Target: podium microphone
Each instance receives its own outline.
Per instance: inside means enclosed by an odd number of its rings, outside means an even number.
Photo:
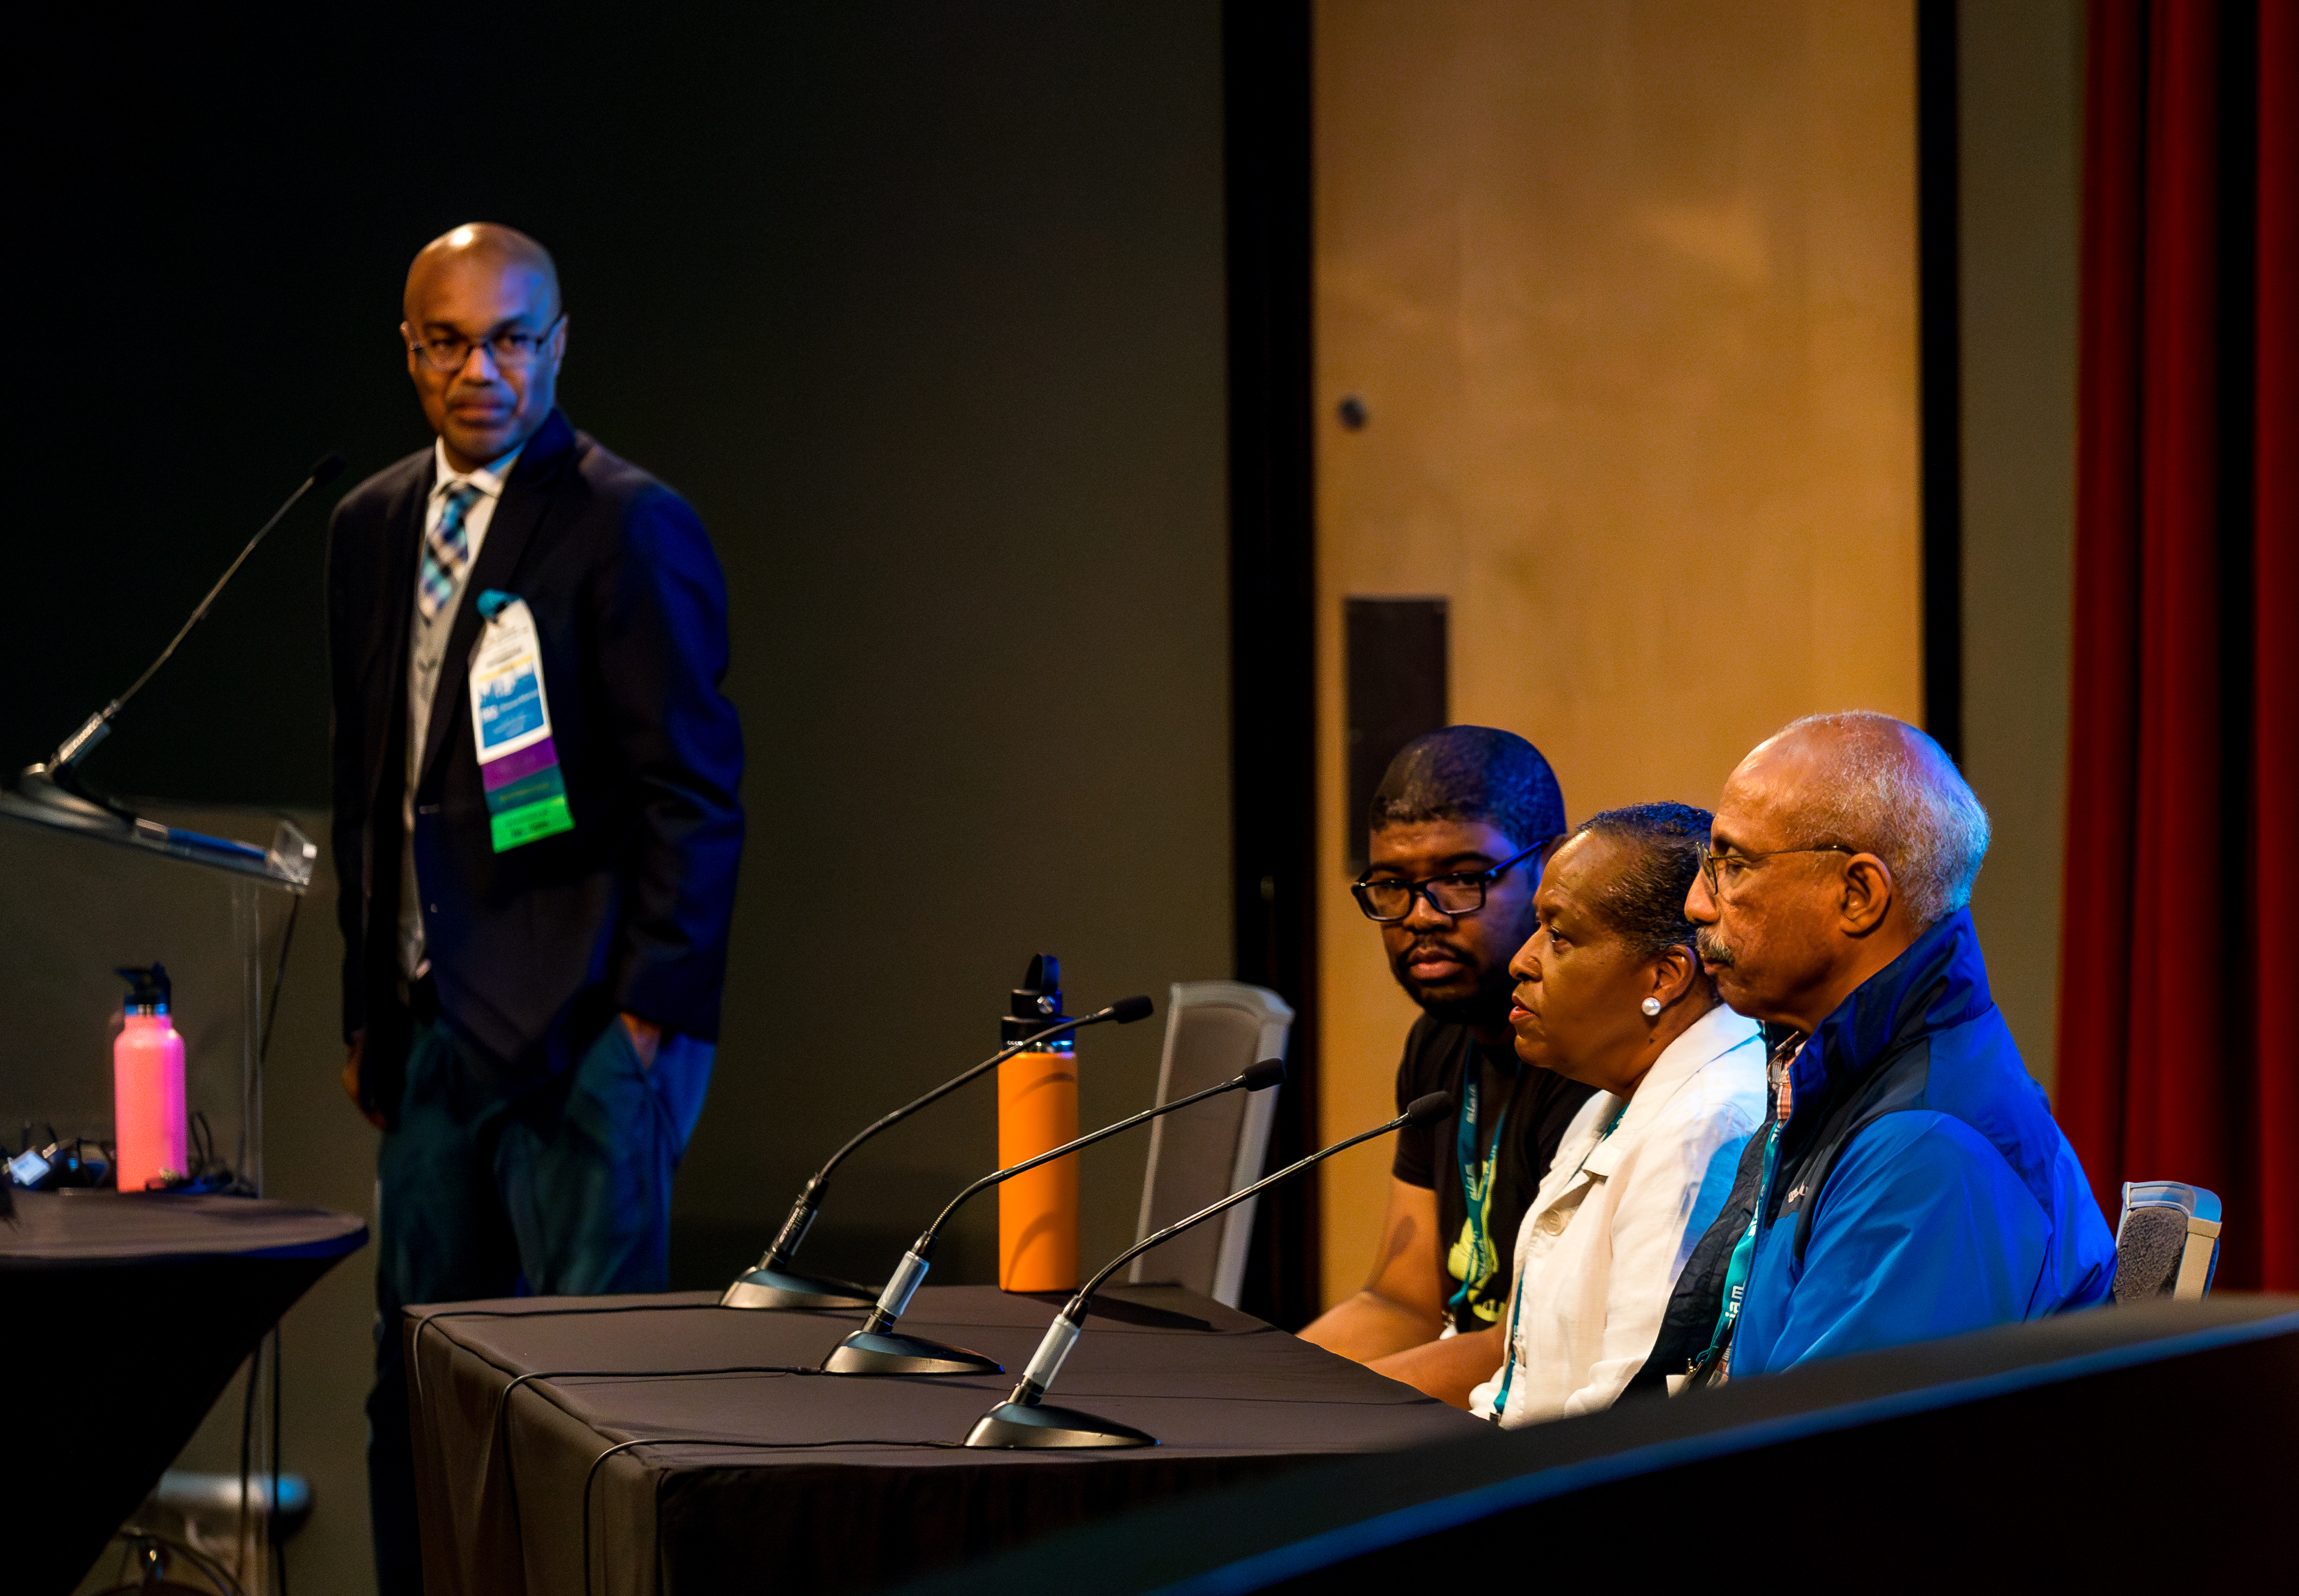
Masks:
[[[1426,1127],[1451,1114],[1455,1102],[1448,1094],[1434,1093],[1415,1099],[1402,1114],[1385,1124],[1327,1146],[1220,1200],[1139,1242],[1118,1255],[1085,1283],[1050,1325],[1011,1396],[978,1420],[963,1444],[976,1449],[1119,1448],[1157,1444],[1156,1438],[1140,1430],[1067,1408],[1040,1403],[1080,1334],[1094,1292],[1129,1261],[1187,1229],[1340,1152],[1407,1126]]]
[[[303,498],[338,475],[346,464],[342,455],[329,453],[313,464],[302,483],[256,532],[165,648],[126,690],[81,724],[46,760],[23,768],[11,784],[21,798],[56,813],[58,818],[87,831],[126,831],[139,824],[132,814],[86,790],[74,773],[78,762],[103,740],[119,712],[164,665],[210,610],[218,597],[269,533]]]
[[[865,1142],[1030,1047],[1080,1028],[1107,1021],[1127,1025],[1151,1015],[1155,1005],[1148,996],[1131,996],[1086,1016],[1060,1019],[1032,1035],[1012,1044],[867,1126],[840,1147],[807,1183],[759,1264],[733,1281],[721,1298],[721,1307],[749,1309],[834,1308],[868,1306],[875,1297],[872,1288],[851,1282],[799,1273],[790,1267],[826,1194],[828,1178],[838,1165]]]
[[[1273,1058],[1257,1063],[1235,1078],[1150,1109],[975,1181],[951,1201],[913,1245],[889,1281],[865,1324],[832,1351],[822,1366],[824,1373],[842,1375],[884,1375],[1002,1374],[1002,1366],[980,1354],[892,1330],[927,1272],[940,1229],[966,1201],[1004,1180],[1170,1112],[1232,1090],[1257,1091],[1278,1085],[1285,1078],[1282,1060]]]

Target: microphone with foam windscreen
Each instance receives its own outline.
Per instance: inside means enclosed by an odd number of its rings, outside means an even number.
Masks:
[[[305,497],[340,474],[346,463],[340,454],[329,453],[314,463],[301,484],[254,533],[164,649],[126,690],[85,721],[48,758],[20,771],[11,785],[18,796],[46,811],[50,821],[100,832],[136,833],[139,823],[133,814],[87,790],[76,777],[75,765],[109,734],[112,720],[165,664],[190,633],[203,620],[222,591],[273,528]],[[141,824],[149,831],[162,830],[147,822]]]
[[[825,1373],[842,1375],[1002,1374],[1002,1366],[980,1354],[894,1331],[892,1327],[926,1274],[940,1230],[968,1199],[1008,1178],[1177,1110],[1233,1090],[1257,1091],[1279,1085],[1285,1076],[1282,1060],[1273,1058],[1257,1062],[1237,1077],[1150,1109],[977,1180],[956,1196],[920,1236],[889,1281],[867,1320],[831,1352],[822,1367]]]
[[[978,1449],[1119,1448],[1157,1444],[1156,1438],[1141,1430],[1067,1408],[1042,1404],[1041,1399],[1079,1336],[1095,1291],[1128,1261],[1183,1231],[1348,1148],[1408,1126],[1422,1127],[1440,1121],[1454,1112],[1454,1098],[1437,1092],[1414,1100],[1403,1113],[1389,1122],[1327,1146],[1137,1242],[1102,1268],[1080,1288],[1052,1322],[1010,1397],[978,1420],[963,1444]]]
[[[869,1305],[876,1294],[871,1287],[832,1278],[801,1274],[790,1267],[826,1194],[828,1178],[839,1164],[867,1141],[1025,1050],[1083,1027],[1106,1022],[1129,1024],[1150,1016],[1155,1007],[1149,996],[1131,996],[1086,1016],[1061,1019],[1012,1044],[863,1129],[830,1156],[802,1189],[776,1237],[756,1267],[737,1278],[722,1296],[720,1306],[750,1309],[830,1308]]]

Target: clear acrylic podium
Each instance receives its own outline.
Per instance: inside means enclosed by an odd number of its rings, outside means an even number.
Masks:
[[[120,1030],[125,986],[119,967],[164,963],[173,984],[173,1022],[186,1042],[187,1107],[205,1121],[215,1153],[254,1194],[262,1191],[261,1046],[288,936],[317,854],[312,843],[283,818],[264,847],[234,840],[201,829],[197,812],[145,808],[159,816],[99,829],[72,811],[55,809],[0,789],[0,1137],[19,1151],[25,1125],[43,1145],[50,1135],[108,1142],[113,1120],[112,1043]]]
[[[195,1158],[203,1141],[237,1178],[233,1189],[261,1195],[263,1188],[263,1048],[302,897],[311,881],[317,850],[293,822],[278,818],[266,844],[237,841],[218,831],[260,830],[272,819],[244,810],[207,812],[139,802],[141,820],[91,814],[0,787],[0,1136],[12,1154],[59,1138],[109,1143],[114,1121],[112,1052],[128,989],[118,968],[164,963],[173,985],[172,1019],[186,1045],[186,1098]],[[246,1497],[236,1475],[168,1476],[130,1524],[162,1533],[220,1563],[247,1596],[272,1590],[270,1424],[260,1418],[251,1426]],[[277,1401],[277,1360],[259,1351],[220,1402],[253,1417]],[[278,1489],[282,1509],[293,1515],[303,1483],[290,1476]],[[228,1505],[176,1500],[228,1490]]]

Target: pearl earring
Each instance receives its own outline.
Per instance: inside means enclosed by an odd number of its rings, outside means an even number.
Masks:
[[[1663,1006],[1656,996],[1647,996],[1639,1005],[1642,1012],[1647,1018],[1656,1018],[1660,1013]]]

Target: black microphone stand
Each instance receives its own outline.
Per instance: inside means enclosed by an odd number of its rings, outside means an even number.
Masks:
[[[43,812],[49,823],[95,833],[168,846],[169,830],[140,817],[84,786],[77,774],[77,764],[109,735],[112,720],[172,656],[187,636],[206,616],[220,593],[267,536],[304,497],[336,476],[346,465],[342,456],[331,453],[314,463],[304,479],[253,535],[160,654],[124,692],[91,715],[47,757],[20,771],[9,784],[16,798]]]
[[[1004,1367],[982,1354],[897,1332],[892,1327],[927,1272],[940,1229],[967,1200],[1002,1181],[1163,1115],[1235,1089],[1257,1091],[1280,1084],[1285,1074],[1282,1059],[1262,1060],[1232,1079],[1146,1111],[975,1181],[954,1198],[917,1240],[888,1283],[865,1324],[834,1348],[822,1365],[823,1372],[839,1375],[886,1375],[1001,1374]]]
[[[1393,1121],[1327,1146],[1231,1195],[1140,1241],[1118,1255],[1085,1283],[1052,1322],[1010,1397],[979,1419],[963,1443],[975,1449],[1033,1449],[1123,1448],[1158,1444],[1156,1438],[1136,1428],[1065,1407],[1042,1404],[1041,1400],[1080,1334],[1095,1292],[1118,1269],[1137,1256],[1198,1224],[1340,1152],[1406,1127],[1434,1123],[1453,1112],[1454,1100],[1440,1092],[1418,1098]]]
[[[799,1272],[790,1267],[826,1194],[828,1178],[838,1165],[865,1142],[1022,1052],[1077,1028],[1107,1021],[1126,1024],[1149,1016],[1155,1007],[1148,996],[1130,996],[1086,1016],[1062,1019],[1008,1046],[867,1126],[840,1147],[808,1181],[759,1263],[736,1278],[721,1297],[722,1307],[760,1310],[867,1307],[876,1296],[873,1288],[850,1281]]]

